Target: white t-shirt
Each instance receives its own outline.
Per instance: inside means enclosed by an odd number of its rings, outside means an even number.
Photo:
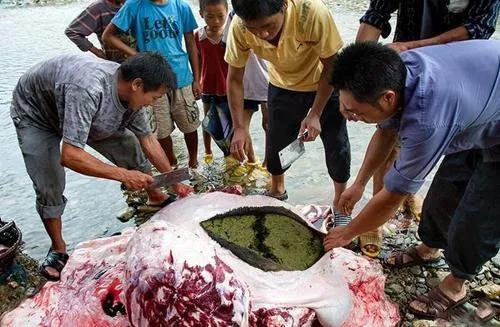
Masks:
[[[267,69],[267,64],[265,60],[258,58],[252,51],[245,67],[244,80],[243,78],[244,90],[244,100],[266,101],[267,103],[269,79]],[[231,13],[228,17],[223,35],[222,41],[226,44],[227,37],[233,14]]]

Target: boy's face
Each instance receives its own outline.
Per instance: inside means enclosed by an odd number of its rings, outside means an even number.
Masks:
[[[219,30],[223,28],[227,18],[228,10],[226,6],[222,3],[219,4],[207,5],[204,10],[200,10],[200,14],[206,23],[208,27],[212,30]]]
[[[140,109],[146,106],[151,106],[157,100],[167,92],[167,87],[163,85],[157,89],[144,92],[143,87],[143,83],[141,79],[137,78],[132,81],[130,89],[131,90],[130,95],[128,101],[128,108],[129,108],[135,111]]]
[[[398,101],[396,93],[394,91],[390,90],[383,92],[378,99],[376,106],[366,102],[361,102],[357,101],[353,94],[349,91],[341,89],[339,93],[340,111],[343,116],[349,121],[362,121],[366,123],[380,123],[386,120],[398,112]]]
[[[285,1],[285,4],[280,12],[271,16],[267,16],[262,18],[251,20],[242,20],[245,28],[255,35],[261,39],[268,41],[272,41],[278,36],[282,29],[284,21],[287,5]]]

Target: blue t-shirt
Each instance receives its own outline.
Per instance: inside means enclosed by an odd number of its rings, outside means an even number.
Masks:
[[[471,149],[483,149],[485,160],[498,161],[498,150],[500,143],[500,41],[473,40],[415,49],[400,54],[407,67],[407,74],[404,97],[405,101],[402,112],[379,125],[380,128],[398,128],[402,143],[400,156],[385,177],[385,186],[388,191],[400,193],[416,193],[423,183],[426,177],[438,162],[441,156]]]
[[[112,20],[112,23],[121,30],[126,32],[131,31],[136,39],[139,52],[152,51],[156,51],[162,54],[169,62],[177,78],[177,87],[180,88],[190,85],[193,81],[193,77],[190,69],[188,55],[184,49],[182,43],[184,33],[192,32],[197,28],[197,24],[190,6],[184,0],[169,0],[164,4],[160,5],[156,4],[149,0],[127,0]]]

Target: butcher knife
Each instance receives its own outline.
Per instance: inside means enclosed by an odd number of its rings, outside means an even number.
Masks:
[[[304,133],[298,136],[298,138],[291,143],[280,151],[279,152],[279,157],[282,169],[286,169],[290,167],[292,163],[302,156],[305,152],[305,149],[303,141],[304,138],[307,137],[307,130]]]
[[[153,177],[153,182],[150,186],[150,188],[165,187],[184,181],[190,179],[191,176],[187,167],[186,168],[182,168],[171,171],[154,176]]]

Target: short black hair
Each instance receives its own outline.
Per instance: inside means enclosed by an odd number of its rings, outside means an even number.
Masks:
[[[131,81],[137,78],[142,79],[144,92],[156,90],[162,86],[166,86],[170,90],[175,90],[177,87],[176,76],[167,60],[162,55],[157,52],[142,52],[130,57],[129,57],[120,65],[119,70],[121,74],[121,78],[126,81]]]
[[[223,4],[226,8],[226,9],[228,8],[228,4],[227,0],[199,0],[199,6],[201,11],[204,11],[206,7],[207,6],[212,5],[216,5]]]
[[[253,20],[262,18],[272,16],[278,13],[282,9],[285,4],[285,0],[232,0],[233,9],[236,15],[245,20]]]
[[[385,90],[393,90],[399,94],[403,94],[406,77],[406,67],[403,61],[395,51],[379,43],[373,42],[360,42],[349,45],[338,54],[335,59],[332,71],[331,84],[338,90],[344,89],[352,93],[355,99],[360,102],[365,102],[375,105],[381,93]]]

